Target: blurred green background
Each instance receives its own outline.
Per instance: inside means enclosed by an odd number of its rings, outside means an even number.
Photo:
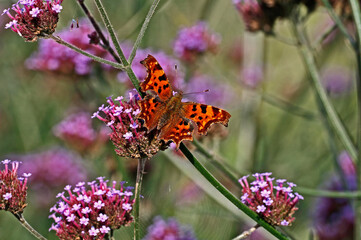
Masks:
[[[287,178],[299,186],[316,189],[336,171],[327,131],[319,116],[314,94],[296,47],[288,45],[259,33],[254,34],[245,32],[242,20],[231,1],[199,0],[170,1],[161,1],[140,46],[173,55],[172,44],[180,28],[193,25],[201,20],[206,21],[211,30],[221,35],[222,41],[216,54],[207,54],[196,63],[200,72],[211,76],[221,83],[231,87],[233,97],[227,106],[220,106],[232,114],[226,137],[205,139],[205,146],[209,151],[218,155],[241,176],[248,173],[272,171],[275,178]],[[105,97],[123,95],[127,87],[118,81],[115,74],[106,74],[106,84],[95,73],[85,77],[59,75],[28,70],[23,63],[38,48],[38,42],[26,43],[16,33],[0,28],[0,135],[0,159],[10,158],[17,161],[16,156],[39,152],[55,146],[70,147],[53,135],[52,128],[62,120],[72,108],[83,109],[91,113],[105,102]],[[232,207],[208,185],[186,160],[176,155],[170,149],[156,155],[148,164],[142,195],[141,214],[142,235],[154,216],[176,217],[181,223],[191,225],[198,239],[214,240],[234,238],[244,229],[253,225],[252,221]],[[102,175],[117,180],[127,180],[130,184],[134,184],[136,163],[116,156],[110,141],[99,150],[81,153],[89,174],[88,181]],[[109,0],[104,3],[120,40],[134,42],[152,1]],[[346,68],[354,79],[354,54],[337,32],[332,41],[322,46],[323,50],[316,55],[320,68],[339,66]],[[48,206],[36,203],[38,193],[33,190],[30,182],[28,205],[24,214],[30,224],[49,239],[57,239],[54,232],[47,232],[52,221],[48,219],[48,209],[56,202],[55,194]],[[286,230],[298,239],[306,239],[312,227],[312,217],[315,198],[305,195],[305,200],[300,203],[295,223]],[[355,94],[352,86],[349,92],[330,97],[351,135],[356,133]],[[8,212],[0,212],[0,239],[34,239]],[[248,88],[241,84],[241,70],[249,63],[256,63],[264,69],[262,83],[256,88]],[[70,21],[84,16],[76,1],[64,1],[58,29],[70,29]],[[328,20],[326,11],[321,9],[311,15],[307,25],[311,38],[316,39]],[[273,98],[281,99],[315,113],[313,118],[300,117],[270,103]],[[239,188],[233,184],[199,152],[193,151],[212,173],[236,195],[240,196]],[[292,38],[288,23],[277,21],[276,28],[279,33],[287,38]],[[116,230],[116,239],[132,239],[132,227]],[[100,22],[100,18],[91,0],[85,2]],[[13,2],[1,0],[0,9],[8,8]],[[2,27],[9,20],[3,15],[0,19]],[[93,119],[92,123],[96,127],[103,125],[99,120]],[[336,138],[336,153],[343,150]],[[232,59],[233,53],[239,53],[239,59]],[[273,239],[266,234],[259,239]],[[184,65],[177,70],[185,73]],[[89,91],[89,85],[96,89]]]

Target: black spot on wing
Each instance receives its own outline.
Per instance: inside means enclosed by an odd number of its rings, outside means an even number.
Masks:
[[[154,86],[158,86],[158,83],[156,82],[155,81]]]
[[[204,118],[200,116],[199,115],[198,119],[201,120]]]
[[[217,108],[212,106],[212,110],[214,115],[218,115],[220,111],[221,110]]]
[[[161,81],[166,81],[167,79],[165,73],[162,73],[164,74],[160,76],[159,79]]]
[[[201,105],[202,114],[203,112],[205,114],[207,111],[206,112],[207,106],[208,105]]]
[[[197,111],[197,105],[193,105],[192,110],[193,111]]]
[[[162,69],[159,63],[156,63],[154,67],[155,70],[162,70]]]
[[[194,113],[195,114],[190,115],[190,118],[193,118],[198,115]]]
[[[163,85],[163,89],[166,90],[168,87],[169,89],[169,84],[165,84],[167,85]]]
[[[162,91],[163,90],[159,87],[157,91],[159,95]]]

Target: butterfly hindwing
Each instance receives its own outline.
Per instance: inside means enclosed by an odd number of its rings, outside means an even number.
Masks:
[[[202,104],[191,102],[187,102],[185,103],[184,104],[184,117],[190,119],[196,123],[198,128],[198,132],[201,134],[206,134],[210,126],[214,123],[220,123],[226,126],[228,125],[228,121],[231,116],[228,112],[224,110],[210,105]]]
[[[176,145],[177,150],[179,148],[179,144],[184,140],[188,140],[192,141],[193,139],[193,132],[194,128],[189,120],[184,118],[179,117],[177,120],[171,122],[163,128],[159,136],[162,139],[166,142],[170,140],[172,140]]]
[[[165,73],[162,68],[158,62],[153,56],[149,55],[148,54],[147,58],[140,62],[147,68],[147,70],[148,74],[144,82],[141,83],[141,87],[143,92],[145,92],[148,90],[153,90],[159,97],[162,101],[164,101],[169,100],[172,96],[172,88],[168,79]]]

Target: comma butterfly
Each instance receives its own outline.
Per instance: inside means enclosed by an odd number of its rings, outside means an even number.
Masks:
[[[147,94],[144,99],[138,101],[141,111],[137,117],[144,120],[144,126],[150,131],[156,128],[161,131],[160,132],[158,137],[166,142],[173,141],[176,145],[178,149],[182,140],[193,140],[194,125],[192,121],[197,125],[198,133],[205,135],[210,126],[214,123],[221,123],[226,126],[228,126],[228,122],[231,115],[226,111],[213,106],[192,102],[182,102],[183,93],[180,92],[173,94],[172,88],[168,79],[161,66],[153,56],[149,55],[141,62],[147,69],[148,74],[144,82],[141,83],[141,90],[144,92],[151,90],[155,92],[159,96],[155,96]]]

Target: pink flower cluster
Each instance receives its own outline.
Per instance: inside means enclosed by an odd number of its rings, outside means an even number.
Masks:
[[[278,225],[289,226],[295,219],[293,215],[297,209],[296,205],[301,198],[303,201],[303,196],[297,193],[293,193],[292,188],[296,186],[293,182],[288,182],[284,179],[280,179],[276,180],[277,186],[273,184],[274,179],[269,176],[273,173],[257,173],[252,175],[257,179],[249,184],[247,180],[248,175],[239,179],[239,182],[243,188],[241,200],[245,204],[252,210],[256,212],[265,219],[264,220],[273,225]],[[288,185],[285,185],[286,181]]]
[[[68,194],[66,197],[64,191],[56,196],[61,199],[50,210],[51,214],[48,218],[53,218],[55,222],[50,229],[56,231],[57,236],[61,239],[82,239],[86,240],[95,239],[109,239],[109,235],[110,231],[130,224],[133,220],[131,213],[133,207],[134,199],[132,199],[133,193],[130,187],[124,187],[124,182],[120,182],[120,189],[116,188],[117,183],[115,180],[109,187],[103,177],[98,177],[98,182],[94,181],[86,183],[90,186],[89,190],[86,189],[85,182],[80,182],[73,188],[69,184],[64,188]]]
[[[215,52],[217,49],[221,41],[220,35],[217,34],[210,31],[207,24],[204,22],[200,22],[190,27],[181,29],[178,34],[174,42],[174,54],[182,60],[190,63],[196,60],[198,56],[207,52]]]
[[[38,51],[34,53],[31,57],[26,60],[26,67],[33,70],[54,72],[69,75],[79,75],[81,76],[88,75],[92,72],[92,68],[94,64],[93,60],[78,53],[68,48],[53,41],[42,40],[40,41]],[[99,57],[108,58],[108,52],[98,45],[92,44],[89,42],[91,41],[90,34],[95,31],[89,23],[88,23],[86,19],[81,19],[79,22],[79,28],[75,28],[71,30],[67,29],[60,31],[58,35],[65,41],[70,43],[83,50]]]
[[[27,189],[27,184],[28,178],[32,175],[29,173],[24,173],[22,178],[18,176],[18,172],[19,162],[6,159],[6,160],[1,161],[5,168],[0,172],[0,210],[10,211],[14,214],[22,213],[27,204],[26,205]],[[11,170],[9,167],[10,164]]]
[[[14,17],[10,12],[10,8],[4,10],[2,15],[6,14],[10,17],[11,21],[5,25],[6,30],[9,28],[13,31],[17,33],[21,36],[27,41],[36,41],[40,37],[47,37],[52,34],[55,30],[59,18],[58,14],[61,12],[62,8],[61,4],[63,0],[20,0],[15,4],[11,8],[15,13]]]
[[[122,95],[113,100],[111,96],[107,98],[108,106],[103,105],[94,113],[93,117],[96,117],[106,123],[107,126],[111,128],[112,132],[110,138],[115,146],[117,154],[124,157],[136,158],[145,157],[150,157],[157,153],[163,143],[147,133],[147,130],[143,127],[141,123],[137,118],[137,116],[141,111],[137,102],[139,99],[139,95],[135,95],[131,92],[129,92],[129,101],[124,101]]]
[[[91,117],[90,113],[83,112],[79,112],[70,115],[58,124],[53,128],[54,135],[58,137],[66,142],[73,148],[81,152],[86,150],[90,148],[100,141],[103,142],[108,139],[108,129],[104,127],[100,129],[98,134],[92,126]]]

